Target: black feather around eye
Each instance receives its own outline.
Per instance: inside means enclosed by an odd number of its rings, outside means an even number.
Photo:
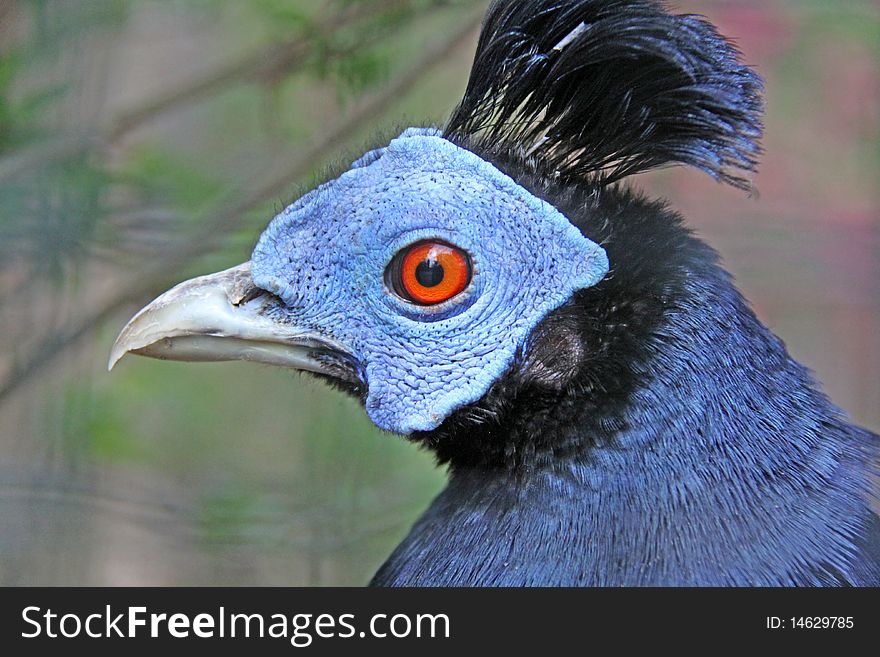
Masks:
[[[512,150],[542,161],[562,177],[593,177],[605,185],[633,174],[676,162],[699,168],[719,180],[747,190],[751,184],[742,174],[756,171],[762,127],[762,81],[756,73],[739,62],[739,52],[701,16],[668,14],[661,3],[650,0],[496,0],[484,22],[466,94],[446,125],[445,137],[478,150]]]

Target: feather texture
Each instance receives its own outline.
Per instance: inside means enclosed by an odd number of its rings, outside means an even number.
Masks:
[[[481,150],[518,148],[524,154],[543,161],[561,178],[593,176],[603,185],[661,165],[678,163],[693,166],[724,182],[747,190],[751,185],[743,173],[755,172],[760,151],[762,100],[762,82],[758,75],[738,61],[739,52],[700,16],[667,14],[661,3],[649,0],[537,0],[528,2],[500,0],[493,4],[485,20],[465,96],[451,117],[443,134],[451,140],[473,144]]]
[[[870,506],[880,454],[879,437],[854,425],[818,390],[808,371],[788,354],[782,341],[761,324],[718,261],[717,253],[690,233],[681,217],[663,205],[623,189],[608,188],[597,193],[589,185],[560,187],[539,172],[518,171],[498,163],[535,193],[552,200],[579,230],[606,247],[613,271],[600,284],[576,294],[535,329],[515,366],[475,405],[457,410],[438,430],[411,436],[448,464],[451,481],[373,580],[373,584],[400,586],[646,586],[875,586],[880,584],[880,524]]]

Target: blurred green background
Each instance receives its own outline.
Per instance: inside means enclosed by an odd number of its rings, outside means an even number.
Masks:
[[[357,585],[365,583],[445,481],[428,454],[372,426],[358,405],[303,376],[249,364],[191,365],[127,358],[110,376],[105,369],[110,343],[130,314],[178,280],[243,262],[267,221],[334,164],[357,156],[378,137],[411,124],[441,124],[463,91],[485,2],[462,0],[0,0],[0,584],[228,584]],[[669,199],[720,252],[761,317],[785,339],[794,355],[814,369],[829,394],[860,424],[880,429],[880,238],[880,9],[876,2],[679,0],[674,7],[705,14],[734,40],[767,80],[767,151],[754,198],[720,186],[695,171],[667,170],[643,176],[635,183]]]

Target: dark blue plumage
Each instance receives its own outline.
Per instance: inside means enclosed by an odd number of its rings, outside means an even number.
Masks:
[[[552,366],[537,367],[525,356],[477,408],[465,409],[435,433],[416,436],[434,447],[450,466],[451,482],[372,581],[388,585],[870,585],[880,584],[880,525],[868,502],[872,461],[877,463],[878,437],[850,424],[814,385],[805,369],[789,357],[781,341],[759,322],[718,264],[716,254],[686,231],[674,213],[628,193],[614,190],[588,197],[562,193],[564,212],[581,207],[579,227],[608,248],[610,261],[622,263],[604,282],[579,294],[536,332],[539,350],[576,367],[562,388],[541,379]],[[583,345],[594,352],[578,355]]]
[[[654,0],[499,0],[488,10],[466,94],[443,130],[413,129],[355,162],[350,169],[284,210],[261,237],[250,264],[183,283],[141,310],[119,337],[111,362],[127,352],[188,360],[246,359],[309,370],[363,401],[373,422],[433,451],[449,469],[449,484],[373,579],[375,585],[640,585],[763,586],[880,585],[880,521],[874,510],[880,439],[851,424],[751,311],[712,249],[692,235],[676,212],[623,186],[629,175],[671,163],[693,166],[728,184],[747,190],[760,153],[762,82],[704,18],[671,15]]]

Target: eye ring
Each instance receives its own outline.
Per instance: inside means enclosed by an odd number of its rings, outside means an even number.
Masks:
[[[397,296],[406,301],[421,306],[434,306],[445,302],[462,293],[470,284],[472,277],[471,257],[462,249],[441,240],[430,239],[417,242],[402,249],[393,257],[386,270],[386,284]]]

